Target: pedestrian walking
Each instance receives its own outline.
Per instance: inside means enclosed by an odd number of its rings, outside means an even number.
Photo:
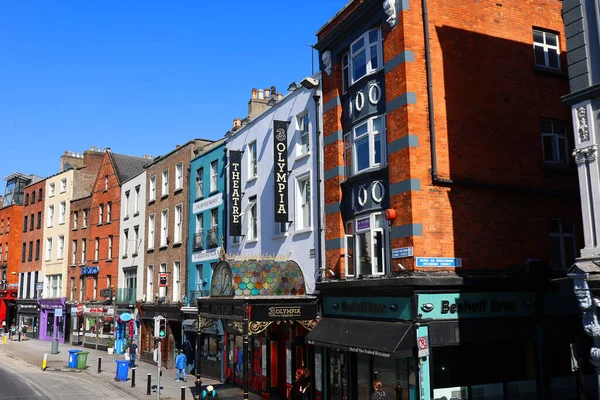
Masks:
[[[128,352],[130,363],[130,367],[133,368],[137,366],[136,363],[137,356],[139,355],[139,350],[138,346],[136,342],[132,340],[129,345],[127,350]]]
[[[1,327],[2,331],[2,334],[6,333],[6,321],[4,320],[3,319]]]
[[[301,393],[303,393],[303,399],[306,400],[311,400],[312,398],[312,380],[311,371],[308,367],[303,370],[302,383],[300,389]]]
[[[176,381],[180,381],[180,374],[182,377],[184,382],[187,382],[186,367],[187,362],[187,358],[184,353],[183,350],[179,350],[179,354],[176,358]]]
[[[243,354],[242,350],[240,346],[238,346],[236,356],[237,356],[236,361],[236,366],[235,368],[238,375],[241,375],[242,373],[243,358]]]
[[[383,389],[381,380],[375,380],[373,384],[374,391],[371,397],[371,400],[387,400],[389,399],[386,393]]]

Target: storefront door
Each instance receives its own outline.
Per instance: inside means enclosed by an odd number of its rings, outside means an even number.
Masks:
[[[346,355],[344,353],[335,351],[329,351],[329,372],[330,370],[329,382],[330,400],[347,400],[349,393],[348,382],[347,359]]]

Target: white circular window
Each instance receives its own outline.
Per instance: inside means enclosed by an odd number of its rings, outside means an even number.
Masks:
[[[372,198],[376,203],[380,203],[383,199],[385,195],[385,189],[383,183],[380,181],[374,181],[372,185],[371,192]]]
[[[364,186],[360,186],[358,190],[358,194],[357,199],[360,206],[364,206],[366,204],[367,198],[367,190]]]
[[[369,92],[369,101],[374,105],[378,103],[381,98],[381,89],[378,83],[375,83],[370,85]]]
[[[356,94],[355,103],[356,108],[359,112],[363,110],[364,104],[364,95],[362,92],[359,92]]]

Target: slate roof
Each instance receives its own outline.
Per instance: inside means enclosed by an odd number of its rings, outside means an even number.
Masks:
[[[115,170],[120,183],[122,183],[134,177],[140,173],[144,170],[144,166],[151,163],[153,161],[150,159],[136,157],[117,154],[113,153],[109,153],[113,163]]]

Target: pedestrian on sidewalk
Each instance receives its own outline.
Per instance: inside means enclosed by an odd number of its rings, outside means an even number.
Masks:
[[[6,322],[4,319],[2,322],[2,332],[3,334],[6,333]]]
[[[183,380],[185,382],[187,382],[186,367],[187,362],[187,358],[184,353],[183,350],[179,350],[179,354],[176,358],[176,381],[180,381],[180,374],[182,374]]]
[[[136,342],[132,340],[129,345],[128,348],[128,353],[130,361],[130,367],[133,368],[137,366],[136,363],[137,356],[139,355],[139,350],[138,346]]]
[[[11,326],[10,331],[9,340],[14,340],[14,336],[16,335],[16,328],[14,324],[14,322]]]
[[[236,364],[235,369],[237,374],[240,375],[242,374],[243,358],[243,352],[240,346],[237,346],[236,359]]]

